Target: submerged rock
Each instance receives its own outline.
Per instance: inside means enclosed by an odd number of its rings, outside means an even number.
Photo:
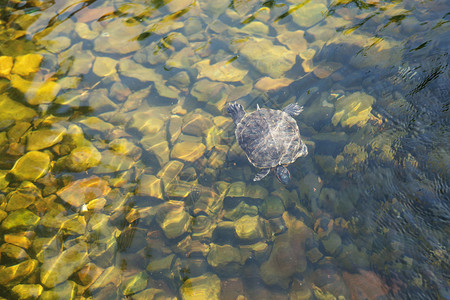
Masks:
[[[41,129],[30,132],[27,136],[27,151],[39,150],[51,147],[56,144],[62,141],[64,135],[66,131],[64,127],[60,126],[55,126],[54,128],[48,129]]]
[[[175,144],[171,152],[170,157],[173,159],[178,159],[183,160],[189,162],[193,162],[202,157],[206,148],[205,144],[200,143],[190,142],[182,142]]]
[[[0,268],[0,284],[5,285],[12,281],[20,280],[25,278],[31,274],[35,271],[38,265],[38,261],[33,259],[28,260],[18,264],[7,267]]]
[[[160,179],[153,175],[149,175],[143,174],[145,175],[142,175],[138,183],[136,190],[136,195],[141,196],[147,196],[162,200],[163,200],[163,189],[161,179]]]
[[[39,71],[41,62],[42,62],[43,56],[40,54],[27,54],[25,55],[17,56],[15,59],[14,63],[14,67],[12,69],[11,73],[16,74],[23,76],[27,76],[32,73],[35,73]]]
[[[255,240],[263,238],[263,231],[261,223],[258,216],[251,216],[245,215],[239,219],[235,223],[235,229],[237,237],[242,240],[249,241]]]
[[[156,219],[158,223],[163,231],[166,237],[170,239],[176,238],[184,234],[190,229],[192,221],[192,217],[188,214],[184,207],[181,203],[173,202],[169,202],[161,208],[158,214]]]
[[[87,249],[86,245],[77,244],[64,251],[59,255],[53,258],[47,259],[42,264],[40,271],[40,279],[42,284],[48,288],[52,288],[68,279],[72,274],[82,268],[88,261]]]
[[[48,172],[50,164],[50,155],[44,152],[34,151],[30,151],[23,156],[17,160],[10,172],[16,180],[21,181],[27,180],[31,181],[35,181],[40,178],[44,176]]]
[[[78,289],[78,285],[73,281],[69,280],[62,283],[51,289],[43,291],[39,299],[42,300],[47,300],[68,299],[75,299],[77,294]]]
[[[312,230],[309,228],[302,222],[290,216],[285,212],[283,215],[288,231],[285,233],[276,236],[269,259],[260,266],[261,277],[266,284],[270,285],[277,284],[283,287],[287,287],[291,277],[296,273],[301,273],[305,271],[307,266],[305,251],[305,241],[312,236]]]
[[[207,273],[201,276],[187,279],[180,288],[180,295],[183,300],[197,300],[201,299],[216,300],[220,300],[221,290],[221,282],[218,276],[211,273]]]
[[[57,192],[57,195],[66,202],[73,206],[78,207],[88,202],[93,199],[102,197],[108,194],[111,190],[106,181],[96,176],[91,176],[91,177],[79,180],[72,182]]]
[[[83,147],[78,147],[72,150],[70,154],[66,156],[59,159],[56,164],[55,167],[59,169],[64,169],[75,172],[82,172],[87,170],[100,164],[102,156],[96,148],[92,146],[81,146]]]
[[[241,259],[241,255],[239,249],[235,248],[230,245],[223,245],[212,244],[210,251],[207,257],[208,264],[214,268],[219,272],[223,274],[228,275],[236,274],[240,267]]]
[[[240,54],[246,58],[259,72],[266,74],[273,78],[280,78],[284,73],[292,68],[296,60],[296,55],[294,52],[287,49],[283,46],[275,45],[268,39],[255,39],[257,38],[247,41],[240,50]]]
[[[11,75],[11,86],[12,86],[24,94],[27,102],[31,105],[35,105],[51,103],[59,92],[62,87],[56,82],[51,80],[41,81],[31,81],[24,79],[18,75]]]
[[[120,19],[115,19],[115,20],[107,24],[103,31],[94,41],[94,48],[97,52],[126,54],[133,52],[141,48],[139,41],[137,39],[142,32],[144,28],[140,23],[136,22],[132,25],[128,25]]]
[[[11,291],[13,292],[18,299],[38,299],[41,294],[43,291],[43,287],[39,284],[19,284],[15,286],[14,286]]]
[[[0,56],[0,77],[9,79],[11,78],[10,74],[13,66],[13,57],[9,56]]]
[[[8,214],[6,218],[2,221],[1,228],[4,230],[9,230],[21,228],[27,228],[35,226],[39,221],[40,219],[41,218],[32,212],[26,209],[20,209],[12,212]]]
[[[207,130],[213,126],[213,122],[211,121],[212,117],[211,115],[207,114],[200,110],[199,110],[187,115],[186,116],[183,121],[182,130],[183,133],[198,136],[203,136]]]
[[[243,70],[235,67],[228,61],[224,61],[216,63],[212,65],[210,63],[210,59],[205,59],[193,65],[198,71],[198,78],[206,77],[214,81],[234,82],[241,81],[245,76],[248,72],[248,70]]]
[[[18,121],[27,120],[31,120],[37,116],[37,112],[31,108],[28,107],[18,102],[12,100],[4,94],[0,96],[0,124],[3,124],[12,120]]]
[[[143,290],[147,287],[148,276],[146,272],[140,272],[140,273],[123,282],[121,289],[123,290],[123,295],[128,296],[136,293]]]
[[[371,271],[359,270],[359,273],[353,274],[346,272],[343,273],[343,278],[350,291],[352,299],[358,299],[362,298],[367,299],[377,299],[385,297],[389,291],[389,287],[383,282],[381,278]]]
[[[361,127],[365,125],[371,116],[372,105],[375,103],[375,98],[367,94],[359,92],[355,92],[338,100],[335,105],[335,113],[332,118],[332,122],[335,127],[340,123],[342,127],[351,127],[355,125]]]
[[[325,18],[327,12],[327,8],[325,4],[316,2],[307,2],[307,3],[294,11],[291,15],[294,22],[298,25],[302,27],[309,27],[317,23]]]

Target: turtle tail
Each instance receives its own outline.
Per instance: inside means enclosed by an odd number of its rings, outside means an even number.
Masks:
[[[237,125],[245,115],[245,111],[242,105],[235,102],[230,104],[229,105],[227,109],[228,112],[231,116],[235,124]]]

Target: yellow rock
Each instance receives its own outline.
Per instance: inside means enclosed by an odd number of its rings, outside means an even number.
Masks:
[[[344,127],[351,127],[355,125],[361,127],[365,125],[370,118],[371,114],[372,106],[375,101],[375,98],[367,94],[359,92],[357,92],[350,95],[340,99],[336,101],[335,108],[335,113],[332,118],[332,122],[335,127],[340,123]]]
[[[3,266],[0,270],[0,285],[4,285],[8,283],[13,280],[22,279],[27,276],[34,272],[38,265],[38,261],[33,259],[31,259],[9,267],[5,267]]]
[[[290,31],[286,31],[278,35],[277,36],[278,41],[283,44],[287,46],[290,50],[297,52],[295,53],[300,53],[306,50],[308,44],[305,38],[304,37],[304,31],[300,30],[292,32]]]
[[[193,114],[189,114],[189,115],[185,117],[182,128],[183,133],[184,133],[197,136],[202,136],[205,131],[209,129],[213,126],[213,124],[210,117],[206,114],[195,113]]]
[[[189,6],[194,3],[194,0],[172,0],[167,3],[166,2],[166,7],[168,7],[169,11],[173,13],[187,8]]]
[[[200,143],[190,142],[182,142],[174,145],[174,146],[171,153],[171,158],[174,159],[178,159],[190,162],[193,162],[199,158],[203,155],[206,148],[205,144]]]
[[[250,217],[252,216],[245,215],[239,219],[235,222],[235,230],[238,237],[243,240],[252,240],[259,239],[263,237],[263,230],[260,222],[258,216]]]
[[[15,60],[13,68],[11,72],[11,73],[16,74],[23,76],[27,76],[31,73],[35,73],[40,70],[39,69],[43,58],[42,55],[38,54],[27,54],[25,55],[16,57]]]
[[[244,70],[234,67],[231,62],[227,61],[222,61],[212,65],[211,66],[209,58],[192,65],[199,71],[198,78],[206,77],[215,81],[225,81],[234,82],[241,81],[245,76],[248,72],[248,70]]]
[[[255,88],[260,90],[263,91],[268,91],[272,90],[274,91],[287,86],[291,84],[293,81],[292,79],[284,78],[273,79],[269,77],[263,77],[255,84]]]
[[[26,120],[30,120],[34,118],[37,114],[33,109],[26,106],[20,103],[10,99],[7,95],[0,95],[0,121],[13,120],[19,121]]]
[[[10,79],[10,76],[11,70],[13,66],[13,58],[8,56],[0,56],[0,77],[4,77],[5,78]]]
[[[140,180],[136,189],[136,195],[141,196],[148,196],[152,197],[163,200],[163,192],[161,180],[153,175],[142,175]]]
[[[17,160],[10,172],[17,180],[22,181],[27,180],[34,181],[43,176],[48,172],[50,163],[50,157],[47,153],[36,151],[30,151],[23,156]]]
[[[73,206],[78,207],[94,199],[107,195],[111,190],[106,181],[96,176],[91,177],[75,181],[69,184],[57,192],[57,195],[65,201]]]
[[[59,84],[55,82],[50,80],[43,82],[32,82],[24,79],[17,75],[11,75],[11,85],[18,90],[24,94],[26,99],[28,103],[32,105],[36,105],[46,103],[51,103],[55,98],[61,88]]]
[[[199,277],[190,278],[186,280],[183,284],[180,289],[180,293],[182,300],[216,300],[220,299],[221,289],[221,282],[218,276],[210,273],[207,273]]]
[[[185,165],[181,162],[176,160],[172,160],[165,164],[163,168],[158,172],[157,176],[162,179],[165,186],[167,187],[178,175],[181,171]]]
[[[100,77],[104,77],[116,73],[116,66],[118,62],[115,60],[111,58],[107,57],[97,57],[95,60],[93,68],[94,75],[95,74]]]

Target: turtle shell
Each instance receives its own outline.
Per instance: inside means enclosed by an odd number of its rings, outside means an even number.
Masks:
[[[284,165],[292,163],[299,157],[307,154],[307,150],[301,138],[297,122],[288,114],[283,111],[268,109],[261,109],[245,115],[237,126],[235,131],[237,140],[240,146],[246,154],[249,160],[255,167],[262,168],[271,168],[280,165]]]

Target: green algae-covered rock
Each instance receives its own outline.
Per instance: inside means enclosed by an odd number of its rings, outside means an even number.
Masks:
[[[2,221],[1,228],[4,230],[10,230],[19,228],[26,227],[26,228],[35,226],[39,221],[40,219],[41,218],[32,212],[26,209],[20,209],[12,212],[8,214],[6,218]]]
[[[86,245],[79,244],[75,244],[75,245],[62,252],[61,254],[55,257],[45,260],[42,265],[40,271],[40,279],[42,284],[48,288],[52,288],[61,283],[67,280],[72,274],[80,269],[88,262],[88,258],[87,249]]]
[[[30,151],[23,156],[17,160],[10,172],[14,176],[16,180],[22,181],[27,180],[31,181],[35,181],[46,174],[49,171],[50,157],[47,153],[36,151]]]
[[[182,300],[200,300],[198,299],[218,300],[220,299],[221,289],[221,282],[218,276],[211,273],[207,273],[201,276],[187,279],[180,288],[180,293]]]
[[[12,291],[18,299],[36,299],[40,296],[43,291],[43,287],[39,284],[18,284],[12,288]]]
[[[60,142],[63,138],[65,132],[65,128],[61,126],[55,126],[54,128],[48,129],[41,129],[34,131],[30,132],[27,136],[27,151],[39,150],[43,149],[48,148]]]

